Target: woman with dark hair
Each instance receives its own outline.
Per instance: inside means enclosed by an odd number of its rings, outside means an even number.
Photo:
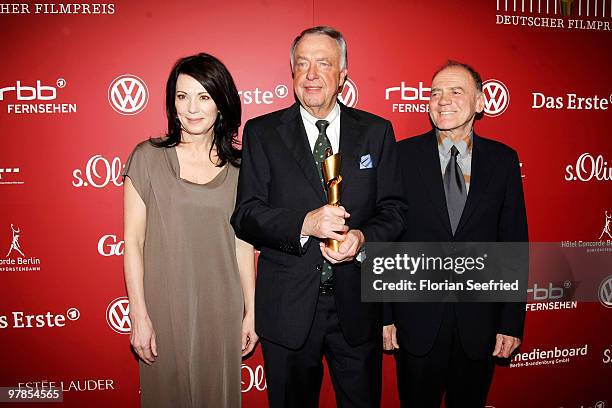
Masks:
[[[166,105],[168,132],[165,138],[147,140],[137,145],[126,164],[124,172],[124,236],[125,242],[124,269],[130,307],[129,314],[132,326],[130,341],[140,360],[141,402],[143,407],[239,407],[241,403],[241,358],[253,350],[258,339],[254,329],[254,263],[252,246],[236,238],[229,222],[234,207],[241,152],[235,148],[241,117],[240,99],[234,81],[224,65],[214,57],[203,53],[178,60],[171,72],[166,86]]]

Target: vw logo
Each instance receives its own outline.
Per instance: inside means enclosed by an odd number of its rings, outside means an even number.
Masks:
[[[129,302],[127,297],[120,297],[113,300],[108,306],[106,312],[106,319],[108,324],[112,330],[120,334],[128,334],[131,330],[131,324],[129,318]]]
[[[483,82],[483,90],[485,101],[484,114],[490,117],[495,117],[501,115],[506,110],[509,105],[510,99],[510,95],[507,87],[500,81],[495,79],[491,79]]]
[[[139,113],[146,107],[149,96],[148,89],[144,81],[135,75],[128,74],[122,75],[114,79],[111,84],[108,91],[108,99],[111,106],[117,113],[124,115],[134,115]]]
[[[612,308],[612,274],[602,281],[599,287],[598,293],[600,302],[604,307]]]
[[[342,103],[348,107],[356,107],[358,100],[358,91],[355,82],[348,78],[347,78],[344,84],[342,91],[339,93],[338,98]]]

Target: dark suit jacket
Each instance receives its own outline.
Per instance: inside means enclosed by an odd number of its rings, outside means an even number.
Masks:
[[[406,221],[407,227],[400,240],[406,242],[494,242],[499,241],[528,242],[527,222],[518,156],[514,150],[502,143],[473,135],[471,182],[466,204],[456,232],[453,237],[447,210],[435,130],[426,134],[400,141],[398,147],[405,195],[408,206]],[[524,303],[457,303],[455,307],[458,329],[463,348],[471,358],[482,358],[493,352],[496,332],[522,338],[525,313]],[[398,340],[411,354],[423,355],[432,348],[439,329],[444,305],[440,303],[394,303],[392,307],[392,318],[398,329]]]
[[[299,348],[305,341],[313,320],[318,296],[321,268],[323,260],[317,240],[312,238],[303,248],[300,243],[300,231],[307,212],[327,204],[299,110],[299,103],[291,107],[250,120],[245,125],[243,136],[243,156],[238,185],[236,208],[231,221],[237,235],[260,249],[256,287],[256,331],[263,338],[290,348]],[[374,115],[341,105],[339,151],[343,154],[341,172],[344,182],[341,203],[351,215],[347,222],[351,229],[361,229],[367,241],[391,241],[396,239],[404,228],[402,215],[405,209],[402,198],[394,135],[390,122]],[[335,297],[341,328],[346,339],[353,346],[381,336],[381,305],[360,302],[360,265],[354,261],[334,266],[336,290]],[[372,159],[373,168],[360,169],[360,157],[369,154]]]

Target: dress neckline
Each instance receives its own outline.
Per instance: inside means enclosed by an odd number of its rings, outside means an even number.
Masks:
[[[229,163],[226,163],[222,169],[212,179],[206,183],[198,183],[190,181],[180,177],[180,165],[175,147],[164,148],[164,152],[166,157],[166,162],[170,170],[179,182],[189,187],[199,189],[207,189],[214,188],[222,184],[225,180],[228,173]]]

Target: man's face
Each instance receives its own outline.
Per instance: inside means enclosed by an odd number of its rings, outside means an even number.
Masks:
[[[438,73],[433,79],[431,89],[431,95],[429,103],[430,115],[432,121],[437,129],[464,136],[471,131],[474,118],[476,113],[482,111],[484,107],[484,95],[476,89],[476,83],[468,71],[461,67],[452,66],[445,69]]]
[[[347,70],[340,70],[341,51],[337,41],[327,35],[311,34],[303,37],[296,46],[294,53],[293,80],[294,91],[302,106],[315,117],[324,118],[330,112],[334,105],[338,92],[344,84]]]

